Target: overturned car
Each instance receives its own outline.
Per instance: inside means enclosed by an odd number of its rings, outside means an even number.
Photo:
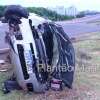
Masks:
[[[14,73],[16,77],[18,84],[25,90],[33,91],[38,92],[45,91],[46,88],[48,83],[50,83],[48,87],[52,87],[53,82],[56,86],[53,87],[56,87],[58,86],[55,81],[54,83],[54,79],[59,80],[66,86],[69,88],[72,88],[73,79],[74,75],[75,65],[75,55],[73,46],[69,38],[65,32],[64,32],[62,27],[59,25],[49,20],[44,19],[33,13],[31,13],[29,14],[27,10],[24,8],[20,6],[15,5],[11,5],[6,8],[4,15],[9,27],[9,31],[7,32],[6,33],[6,39],[11,49],[11,57],[12,63],[14,66]]]

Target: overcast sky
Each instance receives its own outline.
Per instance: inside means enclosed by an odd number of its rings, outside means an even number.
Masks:
[[[54,7],[59,6],[63,6],[68,7],[73,5],[74,6],[77,8],[79,9],[77,10],[95,10],[100,11],[100,0],[0,0],[0,5],[6,5],[15,4],[19,4],[23,6],[29,6],[44,7],[49,7],[47,6],[52,7],[53,6]]]

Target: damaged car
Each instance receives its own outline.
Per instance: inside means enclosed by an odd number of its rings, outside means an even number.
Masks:
[[[50,20],[45,19],[33,13],[29,13],[26,9],[18,5],[11,5],[6,8],[4,12],[4,16],[7,22],[9,27],[9,31],[7,32],[6,33],[6,40],[11,50],[10,55],[12,63],[14,66],[14,74],[19,85],[22,89],[30,91],[39,92],[45,91],[46,89],[51,87],[52,88],[60,89],[62,86],[62,82],[67,88],[72,88],[73,78],[74,78],[75,64],[75,54],[73,46],[69,38],[62,28],[62,26],[55,23]]]

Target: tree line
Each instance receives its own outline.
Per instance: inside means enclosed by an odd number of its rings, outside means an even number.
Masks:
[[[55,21],[66,20],[72,19],[75,17],[65,15],[61,15],[54,11],[52,11],[42,7],[27,7],[28,11],[32,13],[35,13],[45,18]],[[4,10],[6,6],[0,6],[0,17],[4,16],[3,15]]]

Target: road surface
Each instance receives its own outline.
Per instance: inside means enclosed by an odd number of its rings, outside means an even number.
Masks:
[[[64,30],[68,35],[68,36],[72,38],[73,37],[77,37],[78,35],[82,35],[86,33],[95,32],[100,32],[100,26],[95,25],[91,24],[81,23],[77,23],[71,24],[73,23],[69,24],[65,23],[64,24],[62,23],[58,23],[62,25]]]
[[[88,22],[97,21],[99,20],[100,22],[100,14],[97,15],[89,16],[82,18],[75,19],[70,21],[64,21],[56,22],[59,24],[63,26],[64,30],[68,35],[70,37],[76,37],[80,35],[82,35],[86,33],[95,32],[100,32],[100,25],[96,25]]]

